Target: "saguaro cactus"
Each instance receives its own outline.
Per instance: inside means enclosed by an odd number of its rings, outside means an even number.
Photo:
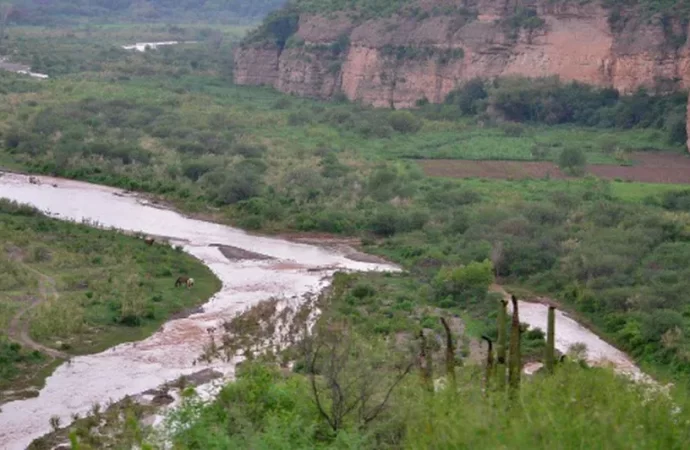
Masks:
[[[434,389],[433,382],[432,354],[430,354],[426,339],[423,330],[420,330],[419,336],[420,342],[420,349],[419,362],[422,384],[432,393]]]
[[[546,369],[548,373],[553,373],[554,369],[555,343],[555,305],[549,305],[548,310],[547,336],[546,340],[545,357],[545,363]]]
[[[482,335],[482,339],[486,341],[488,345],[485,372],[485,392],[489,393],[488,392],[490,385],[490,381],[493,375],[494,364],[493,343],[489,337]]]
[[[506,338],[507,334],[506,331],[507,313],[506,309],[507,303],[506,299],[501,299],[499,305],[499,310],[497,320],[498,336],[496,352],[496,369],[498,381],[498,387],[501,388],[505,387],[506,377]]]
[[[440,319],[443,326],[445,330],[446,336],[446,353],[445,357],[446,361],[446,371],[448,379],[452,389],[454,390],[456,385],[455,370],[455,345],[452,338],[452,334],[449,326],[445,318],[441,317]]]
[[[519,387],[520,382],[521,368],[520,339],[521,332],[519,319],[518,302],[515,296],[511,296],[513,310],[512,317],[510,339],[509,362],[509,386],[512,391],[516,391]]]

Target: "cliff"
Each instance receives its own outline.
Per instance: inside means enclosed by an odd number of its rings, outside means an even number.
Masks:
[[[291,21],[283,22],[284,28],[269,23],[242,44],[235,53],[235,80],[237,84],[270,85],[281,91],[299,95],[326,98],[342,93],[349,99],[377,106],[410,107],[423,98],[431,102],[441,102],[450,91],[471,78],[516,75],[532,77],[558,75],[564,80],[574,80],[601,86],[611,86],[626,94],[640,86],[673,89],[687,88],[690,84],[690,49],[687,42],[688,22],[672,14],[646,15],[630,6],[627,10],[607,8],[597,1],[586,2],[542,0],[467,0],[463,6],[448,0],[398,0],[400,5],[391,15],[367,16],[354,10],[326,13],[310,12],[298,2]]]

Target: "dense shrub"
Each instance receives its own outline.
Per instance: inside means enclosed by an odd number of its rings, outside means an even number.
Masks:
[[[445,104],[457,106],[462,115],[475,115],[484,111],[487,104],[491,104],[494,110],[506,119],[517,122],[530,122],[543,123],[551,125],[569,123],[574,123],[579,125],[624,128],[642,127],[664,129],[668,141],[673,144],[684,144],[687,139],[685,123],[687,100],[687,94],[682,92],[668,93],[660,91],[655,95],[644,89],[639,89],[631,95],[621,96],[616,90],[609,88],[600,88],[576,82],[562,83],[557,77],[535,78],[510,77],[496,80],[489,90],[481,80],[472,80],[447,95]]]
[[[389,118],[391,127],[396,131],[403,133],[416,133],[421,127],[421,120],[409,111],[396,111],[391,113]]]
[[[577,147],[571,147],[569,146],[562,150],[559,155],[558,162],[559,167],[566,173],[576,176],[580,176],[584,174],[586,169],[586,157],[583,151]]]
[[[450,104],[457,105],[462,114],[467,115],[474,115],[484,111],[486,105],[484,100],[489,96],[485,88],[484,81],[478,78],[476,78],[467,82],[460,88],[449,93],[444,102]]]
[[[457,299],[463,299],[469,296],[478,296],[483,298],[486,294],[487,290],[494,280],[493,268],[492,263],[488,260],[481,262],[472,262],[465,266],[457,267],[444,267],[438,273],[435,279],[435,284],[440,297],[451,296]]]

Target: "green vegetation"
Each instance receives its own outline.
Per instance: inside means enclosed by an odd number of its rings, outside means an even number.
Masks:
[[[601,89],[575,82],[563,83],[556,77],[538,79],[510,78],[495,81],[491,86],[483,86],[483,82],[476,80],[469,82],[457,91],[450,93],[445,103],[456,106],[463,115],[482,113],[491,104],[505,119],[518,122],[530,122],[551,125],[571,123],[591,127],[629,129],[638,128],[649,128],[663,130],[669,143],[673,145],[682,145],[686,142],[685,121],[687,93],[680,93],[652,95],[645,89],[640,89],[630,96],[620,96],[616,90],[605,88]],[[611,143],[607,151],[612,153],[615,149],[615,143]]]
[[[448,48],[444,49],[433,47],[396,46],[388,44],[381,48],[381,55],[388,57],[392,57],[399,61],[406,60],[434,60],[441,64],[446,64],[464,57],[464,50],[461,48]]]
[[[345,11],[350,13],[351,17],[357,20],[363,20],[371,18],[377,18],[388,17],[401,11],[402,8],[411,3],[411,0],[357,0],[353,1],[335,0],[298,0],[292,3],[300,12],[319,13],[327,14]]]
[[[690,305],[687,301],[690,234],[690,194],[677,186],[599,181],[595,179],[510,181],[448,180],[425,177],[411,158],[465,158],[564,161],[566,168],[605,162],[626,164],[629,150],[681,150],[678,139],[671,139],[672,117],[681,113],[681,96],[652,96],[642,92],[627,99],[612,93],[549,80],[536,81],[537,90],[521,80],[473,81],[451,95],[445,105],[425,105],[414,111],[377,110],[343,102],[324,103],[282,95],[266,89],[232,86],[228,55],[232,37],[218,44],[211,33],[203,43],[128,54],[82,32],[72,37],[42,40],[51,30],[15,30],[2,45],[26,59],[37,55],[54,77],[46,82],[0,73],[0,162],[14,167],[150,192],[184,209],[242,227],[269,232],[290,230],[341,233],[362,237],[364,249],[387,257],[408,269],[404,274],[339,274],[323,311],[325,322],[345,329],[354,352],[304,352],[285,356],[295,361],[294,374],[280,375],[262,365],[248,364],[215,402],[204,404],[188,391],[184,406],[171,420],[171,439],[180,448],[264,447],[269,448],[441,448],[456,445],[471,448],[591,448],[681,448],[687,440],[686,403],[682,397],[654,396],[643,405],[644,392],[604,370],[582,368],[577,364],[555,364],[553,376],[523,379],[508,409],[502,392],[481,392],[481,371],[468,363],[485,359],[472,344],[481,336],[498,343],[497,371],[507,369],[508,325],[499,331],[497,300],[487,289],[495,280],[554,297],[648,367],[684,382],[690,369]],[[97,350],[126,338],[138,339],[171,314],[203,301],[217,286],[214,277],[190,258],[165,246],[148,247],[131,238],[53,221],[23,210],[2,212],[0,233],[24,255],[21,262],[6,258],[0,315],[6,323],[18,309],[20,291],[40,298],[49,276],[61,301],[46,300],[28,317],[33,338],[73,353]],[[440,317],[449,319],[457,347],[457,391],[430,393],[412,376],[403,377],[380,412],[371,416],[409,357],[388,347],[391,342],[413,343],[421,330],[426,354],[437,355],[444,331]],[[348,355],[343,374],[372,400],[345,413],[330,396],[329,356]],[[6,377],[45,366],[47,359],[1,340],[0,355]],[[541,360],[545,350],[544,330],[519,328],[519,353],[523,361]],[[277,15],[264,24],[275,44],[288,47],[294,21]],[[176,273],[190,273],[198,281],[194,290],[172,288]],[[75,58],[69,65],[47,57],[62,51]],[[312,399],[314,384],[324,400],[320,411]],[[344,39],[324,51],[340,52],[350,44]],[[440,365],[430,356],[424,372]],[[503,116],[487,114],[490,105]],[[671,403],[682,407],[674,416]],[[361,380],[381,382],[377,388]]]
[[[284,0],[263,0],[248,2],[237,0],[210,1],[194,0],[154,0],[146,2],[134,2],[127,0],[62,0],[47,2],[36,0],[12,0],[8,19],[10,23],[37,25],[69,25],[87,22],[93,23],[144,22],[186,23],[199,21],[215,23],[241,22],[246,23],[260,19],[271,11],[283,5]]]
[[[681,374],[690,363],[685,357],[686,334],[673,331],[690,329],[682,315],[683,308],[684,270],[676,261],[685,250],[687,218],[682,212],[665,210],[660,194],[674,187],[623,183],[544,181],[515,182],[478,180],[450,181],[425,178],[415,163],[395,161],[401,157],[433,158],[447,156],[486,159],[557,160],[559,154],[585,154],[588,164],[624,162],[626,149],[672,149],[658,129],[636,128],[659,125],[645,115],[630,129],[532,125],[478,127],[474,117],[463,117],[463,110],[481,114],[482,104],[514,91],[527,100],[539,94],[507,81],[489,86],[471,83],[446,105],[430,105],[414,112],[378,110],[345,103],[324,103],[288,97],[263,89],[234,87],[217,69],[187,64],[196,47],[131,55],[111,65],[113,72],[129,74],[104,80],[100,71],[63,76],[48,82],[31,82],[12,75],[0,76],[8,99],[0,109],[4,147],[0,161],[32,170],[160,194],[188,211],[202,212],[242,227],[267,231],[298,230],[365,235],[369,250],[386,255],[414,270],[411,281],[421,292],[409,302],[424,298],[437,307],[461,307],[482,317],[481,297],[437,291],[437,272],[491,258],[497,277],[552,294],[589,317],[617,343],[643,361],[672,367]],[[554,84],[554,99],[589,92],[578,86]],[[600,108],[597,90],[575,111]],[[658,117],[676,100],[649,98],[645,104],[660,102]],[[608,106],[626,115],[628,100],[618,98]],[[145,72],[132,72],[140,63],[149,69]],[[543,115],[527,116],[524,120],[542,120]],[[646,268],[652,262],[659,272]]]
[[[0,255],[0,322],[3,333],[0,337],[0,386],[5,387],[11,382],[26,382],[25,378],[51,360],[39,352],[24,348],[28,343],[9,342],[5,333],[15,333],[11,338],[17,341],[21,329],[27,329],[32,340],[70,355],[100,351],[120,342],[138,340],[150,334],[172,315],[183,313],[204,302],[219,288],[219,282],[207,268],[190,256],[165,244],[147,245],[140,239],[47,218],[35,210],[0,199],[0,239],[3,243]],[[196,278],[194,289],[174,289],[174,281],[182,273]],[[9,326],[13,319],[17,320],[16,327]],[[24,311],[20,320],[17,314]]]
[[[560,168],[566,173],[576,176],[580,176],[584,175],[586,168],[586,158],[584,152],[578,148],[570,147],[564,149],[559,156],[558,163]]]
[[[138,26],[124,25],[102,26],[85,25],[68,28],[18,27],[11,28],[6,39],[0,42],[0,54],[12,55],[12,61],[30,65],[33,71],[47,74],[52,77],[89,72],[106,74],[114,80],[122,80],[132,76],[163,74],[170,76],[181,76],[194,71],[230,77],[232,66],[232,54],[230,45],[244,36],[247,27],[227,26],[214,28],[196,25],[146,25]],[[165,47],[159,51],[142,53],[123,49],[122,45],[131,45],[137,42],[172,41],[191,42],[189,44]]]
[[[513,13],[502,21],[502,24],[508,36],[513,39],[517,39],[520,31],[525,30],[531,35],[533,32],[544,27],[545,23],[544,19],[540,18],[537,13],[536,9],[523,7],[516,7]]]
[[[654,393],[601,369],[590,369],[576,362],[560,363],[550,371],[539,373],[520,385],[515,366],[519,348],[520,326],[515,312],[511,329],[511,388],[507,396],[504,386],[478,382],[480,367],[471,365],[458,368],[458,362],[447,363],[445,387],[428,389],[433,376],[431,360],[438,356],[421,333],[419,345],[409,345],[421,357],[416,369],[421,374],[421,383],[408,374],[413,364],[400,343],[396,352],[379,339],[368,337],[365,345],[355,330],[367,331],[366,326],[343,327],[342,322],[322,318],[314,334],[298,346],[301,350],[293,373],[280,372],[262,360],[245,362],[238,372],[238,381],[225,386],[214,401],[205,404],[192,389],[186,391],[181,408],[169,415],[164,436],[178,448],[360,448],[495,448],[505,446],[518,449],[603,447],[621,449],[658,447],[680,449],[689,435],[686,428],[687,400],[683,397]],[[490,351],[485,376],[505,380],[505,366],[494,375]],[[363,291],[358,284],[351,293]],[[336,293],[343,286],[336,280]]]

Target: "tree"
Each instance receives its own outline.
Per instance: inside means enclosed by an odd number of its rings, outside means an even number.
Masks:
[[[348,420],[356,422],[360,427],[365,426],[377,418],[385,409],[394,390],[412,369],[413,363],[408,357],[396,360],[395,355],[376,345],[361,339],[344,323],[330,323],[319,327],[317,331],[302,342],[302,350],[310,380],[312,396],[320,415],[334,432],[341,430]]]
[[[558,160],[559,168],[569,175],[578,176],[584,175],[586,168],[586,157],[584,153],[580,148],[574,147],[566,147],[560,154]]]
[[[443,267],[436,276],[435,283],[440,294],[444,296],[449,295],[455,297],[477,294],[478,295],[486,294],[487,289],[494,282],[493,268],[492,263],[488,260],[481,262],[472,262],[465,266],[457,267]]]
[[[389,118],[390,126],[395,130],[402,133],[416,133],[421,127],[421,121],[412,113],[408,111],[395,111],[391,113]]]

